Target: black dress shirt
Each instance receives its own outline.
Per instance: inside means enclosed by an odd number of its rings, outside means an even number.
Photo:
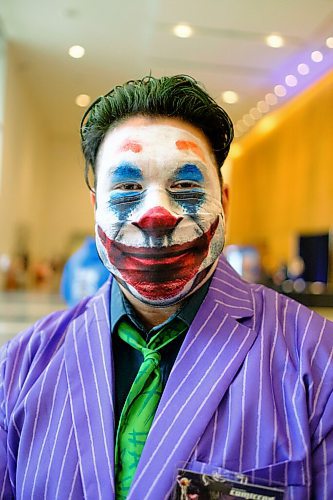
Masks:
[[[141,353],[119,338],[117,334],[117,326],[121,320],[126,320],[133,323],[133,324],[147,342],[154,335],[164,326],[171,323],[176,318],[183,321],[187,326],[186,331],[162,349],[160,353],[161,357],[160,365],[163,388],[164,388],[173,365],[175,361],[187,331],[204,299],[209,287],[210,280],[201,287],[192,295],[188,299],[178,311],[161,324],[154,327],[149,330],[141,323],[133,308],[121,291],[115,279],[112,281],[111,300],[111,335],[114,358],[115,382],[115,408],[116,428],[117,428],[121,413],[123,407],[127,396],[144,358]]]

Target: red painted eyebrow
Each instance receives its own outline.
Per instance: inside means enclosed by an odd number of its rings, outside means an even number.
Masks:
[[[182,140],[178,140],[177,139],[176,144],[177,149],[182,150],[190,150],[194,153],[204,161],[204,156],[203,152],[199,146],[195,143],[191,141]]]
[[[127,140],[121,145],[120,150],[122,152],[127,151],[131,151],[135,153],[138,153],[142,151],[142,145],[139,143],[135,141],[131,140]]]

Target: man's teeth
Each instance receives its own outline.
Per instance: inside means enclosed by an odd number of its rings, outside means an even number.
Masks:
[[[158,241],[158,247],[161,247],[168,246],[167,236],[165,235],[164,234],[163,238],[159,238]],[[149,244],[148,246],[152,247],[156,247],[156,238],[150,236],[149,239]]]

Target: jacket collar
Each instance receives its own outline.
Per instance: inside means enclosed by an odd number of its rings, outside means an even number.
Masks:
[[[85,498],[114,498],[114,453],[109,451],[114,449],[114,403],[113,399],[114,387],[113,364],[110,337],[109,306],[110,292],[109,279],[96,296],[89,300],[78,316],[73,318],[66,336],[65,345],[65,363],[71,410],[81,479]]]
[[[211,295],[211,299],[220,304],[225,312],[235,319],[239,320],[252,317],[254,313],[255,308],[252,285],[243,280],[227,261],[223,253],[220,258],[211,283],[210,289]]]

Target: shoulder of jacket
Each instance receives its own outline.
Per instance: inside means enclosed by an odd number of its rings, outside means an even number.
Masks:
[[[0,361],[1,365],[0,378],[0,385],[2,385],[10,390],[15,384],[15,380],[24,381],[30,371],[32,366],[38,362],[39,370],[42,371],[44,364],[46,366],[63,344],[67,334],[68,328],[72,321],[84,312],[90,299],[83,299],[77,306],[66,310],[56,311],[40,319],[32,325],[18,334],[6,343],[0,350]]]

